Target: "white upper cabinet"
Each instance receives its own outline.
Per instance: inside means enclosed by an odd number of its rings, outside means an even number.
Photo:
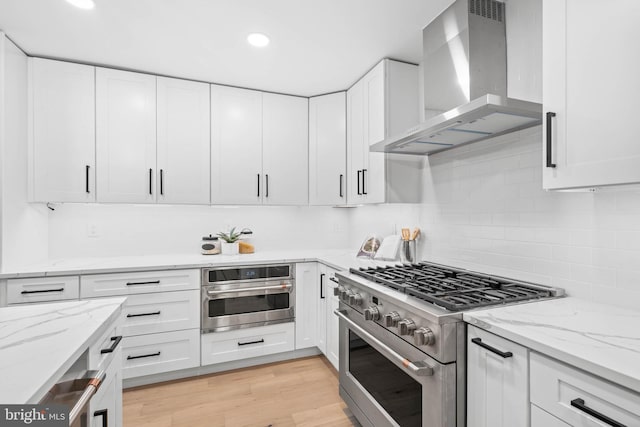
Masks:
[[[300,97],[263,93],[263,143],[262,152],[263,160],[264,192],[263,203],[271,205],[306,205],[308,201],[308,99]]]
[[[96,128],[97,180],[98,202],[154,203],[156,195],[155,175],[156,159],[156,76],[103,68],[96,68]]]
[[[604,4],[593,0],[543,0],[543,92],[544,116],[543,139],[543,185],[545,189],[562,189],[592,187],[640,182],[640,146],[635,123],[640,112],[640,81],[637,77],[640,70],[640,50],[630,47],[630,43],[640,37],[640,1],[620,0]]]
[[[347,91],[347,155],[348,183],[347,200],[348,204],[360,204],[383,203],[387,200],[386,189],[386,159],[384,153],[369,152],[369,146],[381,141],[388,137],[405,131],[419,122],[418,87],[418,67],[415,65],[384,59]]]
[[[211,85],[211,203],[216,204],[261,204],[264,190],[261,186],[262,179],[262,93],[257,91],[215,85]]]
[[[41,202],[95,202],[95,122],[94,117],[95,95],[94,85],[95,67],[58,61],[35,58],[29,58],[30,82],[30,116],[29,136],[30,158],[29,169],[31,200]]]
[[[346,96],[345,91],[311,98],[309,102],[309,199],[310,205],[344,205],[346,201],[347,184],[346,177]]]
[[[210,112],[209,84],[162,77],[157,77],[157,166],[156,171],[157,193],[157,202],[164,203],[209,204],[210,192]]]

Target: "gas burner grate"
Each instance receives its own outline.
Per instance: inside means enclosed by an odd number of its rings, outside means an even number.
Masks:
[[[553,296],[553,290],[542,287],[509,280],[446,267],[440,265],[423,262],[418,264],[408,264],[385,267],[350,269],[351,273],[355,274],[377,283],[441,307],[451,311],[457,311],[494,305],[504,304],[534,299],[545,298]]]

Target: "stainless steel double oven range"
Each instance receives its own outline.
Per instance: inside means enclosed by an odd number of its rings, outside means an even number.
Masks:
[[[201,293],[202,297],[201,324],[202,333],[206,333],[259,326],[278,323],[293,322],[295,317],[295,281],[293,264],[275,264],[252,266],[212,268],[202,270],[202,284]]]
[[[556,297],[563,294],[562,290],[468,271],[431,263],[420,263],[355,270],[337,274],[339,286],[333,290],[340,298],[339,308],[335,313],[339,318],[339,371],[340,395],[363,426],[442,427],[464,427],[466,406],[466,328],[462,318],[462,311],[489,306]],[[474,340],[473,345],[487,345]]]

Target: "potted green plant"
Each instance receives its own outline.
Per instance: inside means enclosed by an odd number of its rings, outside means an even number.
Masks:
[[[242,232],[236,231],[236,227],[233,227],[228,233],[220,232],[216,235],[222,240],[221,243],[222,254],[231,255],[237,255],[239,252],[239,245],[238,241],[242,235]]]

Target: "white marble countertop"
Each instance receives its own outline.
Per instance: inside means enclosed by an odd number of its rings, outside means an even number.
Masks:
[[[638,392],[640,388],[640,311],[636,311],[570,297],[559,299],[508,306],[465,313],[463,317],[469,323],[569,364]]]
[[[97,340],[118,317],[125,298],[109,298],[96,300],[14,306],[0,308],[0,404],[13,404],[37,403],[44,395],[65,373],[85,350]]]
[[[115,257],[84,258],[55,260],[45,263],[29,265],[14,271],[4,269],[0,274],[0,279],[52,276],[108,273],[116,271],[121,272],[195,268],[249,264],[285,262],[321,262],[339,270],[345,270],[352,267],[366,267],[389,264],[389,262],[377,261],[366,258],[356,258],[356,252],[352,249],[313,250],[263,251],[252,254],[224,255],[179,254]]]

